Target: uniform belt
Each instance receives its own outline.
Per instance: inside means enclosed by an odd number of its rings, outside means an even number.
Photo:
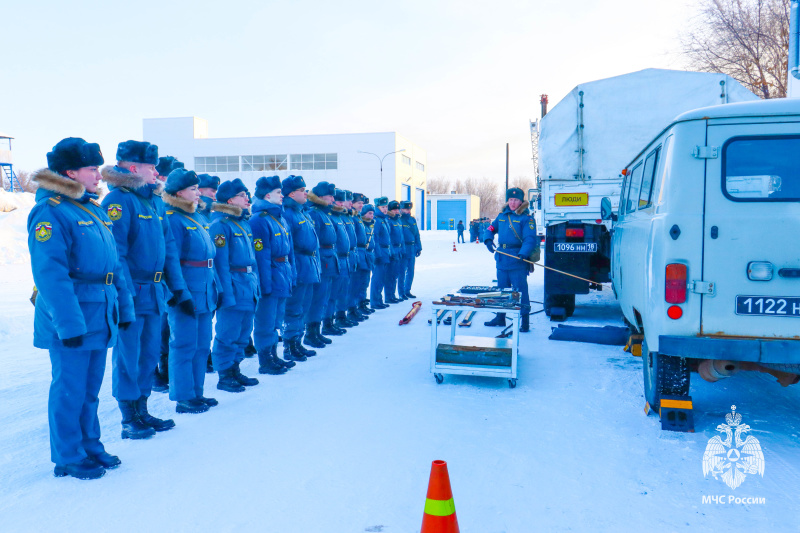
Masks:
[[[253,268],[252,266],[249,266],[245,267],[231,267],[230,270],[232,272],[251,273],[253,272]]]
[[[358,244],[357,247],[360,248],[366,249],[367,247],[367,245],[364,245]]]
[[[383,248],[387,248],[386,249],[390,248],[390,245],[379,245]]]
[[[335,245],[331,244],[332,245],[320,245],[321,248],[326,249],[331,249],[335,248]]]
[[[274,261],[279,263],[283,263],[287,261],[288,257],[289,256],[280,256],[278,257],[274,257],[273,260]]]
[[[138,284],[145,283],[161,283],[163,272],[150,272],[146,271],[130,270],[130,274],[133,282]]]
[[[98,284],[103,283],[106,285],[112,285],[114,276],[113,272],[108,272],[105,277],[97,278],[87,278],[77,277],[73,274],[71,277],[72,281],[78,283],[92,284],[96,283]]]
[[[393,244],[394,247],[398,247],[399,248],[403,246],[402,244]]]
[[[338,257],[343,258],[347,258],[349,255],[349,253],[343,253],[345,254],[339,253],[338,252]]]
[[[209,259],[205,261],[195,261],[181,260],[180,263],[183,266],[187,266],[201,268],[213,268],[213,259]]]
[[[309,252],[297,250],[295,251],[301,255],[313,257],[316,256],[316,250]]]
[[[406,245],[414,245],[417,243],[414,241],[410,242],[405,242]]]

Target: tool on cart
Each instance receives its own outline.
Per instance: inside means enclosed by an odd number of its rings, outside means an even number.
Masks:
[[[445,316],[449,314],[451,312],[448,310],[441,310],[437,311],[437,325],[441,323]],[[432,319],[428,319],[428,324],[432,324]]]
[[[520,304],[520,293],[509,289],[501,289],[503,290],[493,292],[479,293],[474,296],[461,296],[452,294],[448,294],[439,301],[433,302],[437,304],[452,306],[468,306],[480,308],[519,308]]]
[[[476,312],[477,311],[469,311],[466,315],[463,320],[461,320],[458,324],[459,327],[470,327],[472,322],[472,319]]]
[[[487,292],[491,292],[501,290],[496,286],[468,286],[461,287],[458,291],[459,294],[477,294]]]

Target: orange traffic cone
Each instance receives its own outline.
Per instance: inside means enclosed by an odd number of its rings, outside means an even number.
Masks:
[[[446,462],[441,460],[434,460],[432,465],[422,523],[421,533],[459,533],[459,529],[455,509]]]
[[[455,252],[457,251],[456,247],[456,243],[454,241],[453,247],[453,251]]]

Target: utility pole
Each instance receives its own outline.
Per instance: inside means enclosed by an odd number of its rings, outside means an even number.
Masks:
[[[507,191],[509,187],[509,143],[506,143],[506,161],[505,182],[505,190]]]

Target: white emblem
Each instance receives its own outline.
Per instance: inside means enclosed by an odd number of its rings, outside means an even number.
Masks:
[[[733,405],[731,413],[726,415],[726,424],[721,424],[716,427],[717,431],[725,434],[725,438],[715,436],[709,440],[703,457],[703,473],[706,478],[710,472],[716,480],[720,476],[725,483],[732,489],[736,489],[745,480],[746,474],[757,474],[764,475],[765,459],[758,439],[749,435],[743,441],[741,435],[750,431],[750,426],[742,423],[742,416],[735,412],[737,406]]]

